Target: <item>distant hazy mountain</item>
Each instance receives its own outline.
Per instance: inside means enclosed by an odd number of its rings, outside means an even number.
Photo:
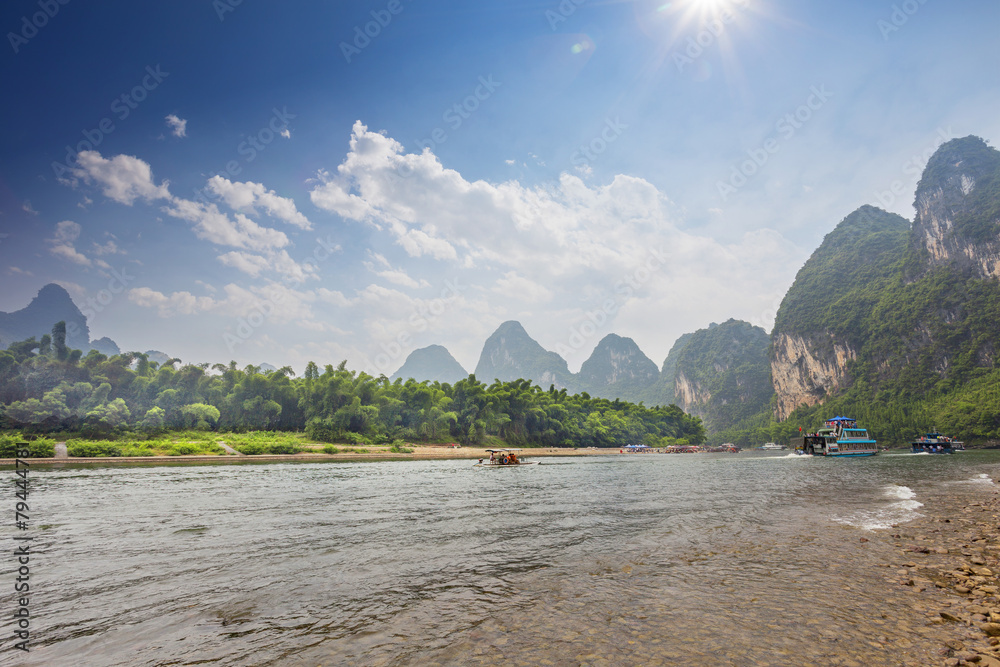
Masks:
[[[148,361],[155,362],[160,365],[170,360],[172,357],[160,351],[152,350],[148,350],[144,353],[148,356]]]
[[[119,346],[111,339],[107,337],[102,337],[102,338],[95,340],[90,343],[90,348],[98,351],[110,357],[121,353]]]
[[[459,364],[445,347],[438,345],[433,345],[412,351],[402,366],[389,378],[394,381],[398,378],[405,380],[411,378],[420,382],[424,381],[439,382],[452,384],[469,376],[468,372]]]
[[[571,387],[573,379],[566,361],[556,353],[547,351],[527,334],[521,324],[515,321],[509,321],[504,323],[487,339],[475,371],[477,379],[488,384],[494,380],[509,381],[527,378],[545,389],[554,384],[557,389]]]
[[[58,321],[65,321],[67,326],[66,345],[72,349],[79,349],[86,353],[90,348],[89,330],[86,319],[64,288],[54,283],[43,287],[35,298],[23,309],[10,313],[0,313],[0,347],[6,348],[11,343],[27,339],[33,336],[39,339],[46,334],[50,334],[53,327]]]
[[[625,338],[612,333],[601,340],[589,358],[585,361],[576,377],[576,383],[580,390],[587,392],[594,396],[609,398],[619,398],[632,401],[642,400],[642,394],[657,383],[660,374],[656,364],[645,355],[631,338]]]

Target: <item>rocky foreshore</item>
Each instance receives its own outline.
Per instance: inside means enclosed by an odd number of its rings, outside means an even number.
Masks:
[[[884,565],[891,570],[885,576],[900,586],[911,588],[915,596],[913,617],[910,624],[914,633],[942,643],[939,652],[942,666],[975,665],[982,667],[1000,667],[1000,494],[985,480],[966,489],[942,491],[924,502],[919,519],[893,528],[882,536],[898,550],[898,558]]]

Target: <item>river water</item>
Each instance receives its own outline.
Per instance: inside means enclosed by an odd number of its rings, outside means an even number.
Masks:
[[[0,663],[34,665],[669,665],[919,665],[931,655],[932,643],[913,636],[908,594],[886,581],[884,565],[897,553],[883,536],[944,495],[992,494],[1000,452],[967,452],[949,456],[894,454],[865,459],[837,460],[748,452],[737,455],[625,455],[543,459],[541,466],[477,470],[467,460],[339,463],[32,468],[31,653],[3,650]],[[17,576],[8,557],[0,581]],[[14,544],[12,526],[0,538]]]

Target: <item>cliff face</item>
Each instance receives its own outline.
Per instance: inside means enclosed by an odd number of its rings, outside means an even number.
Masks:
[[[857,358],[860,349],[869,338],[869,324],[865,320],[878,300],[880,288],[896,280],[905,254],[909,237],[909,223],[902,217],[866,205],[848,216],[830,233],[801,269],[779,308],[771,338],[770,368],[776,397],[776,417],[783,421],[799,405],[813,406],[848,387],[852,381],[847,364]]]
[[[947,142],[931,157],[916,190],[916,216],[911,229],[903,218],[871,207],[863,207],[843,220],[802,268],[780,307],[771,339],[771,369],[776,395],[776,417],[784,420],[800,405],[816,406],[836,397],[839,405],[852,410],[867,410],[880,391],[912,406],[933,396],[944,397],[994,369],[1000,338],[996,323],[1000,313],[1000,158],[1000,153],[975,136]]]
[[[913,278],[920,277],[928,271],[941,266],[952,266],[964,273],[978,277],[1000,277],[1000,210],[997,206],[997,196],[1000,192],[1000,153],[976,136],[946,142],[932,157],[918,186],[915,203],[916,215],[913,226],[912,245],[925,260]]]
[[[832,336],[821,342],[796,335],[782,334],[775,336],[772,349],[771,372],[777,400],[776,412],[779,419],[784,421],[793,410],[801,405],[811,406],[822,402],[827,395],[835,394],[845,388],[850,382],[847,363],[857,358],[857,351],[845,343],[838,343]]]

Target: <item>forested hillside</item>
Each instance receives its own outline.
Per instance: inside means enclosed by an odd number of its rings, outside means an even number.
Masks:
[[[771,364],[776,393],[775,414],[783,424],[762,413],[719,436],[745,440],[786,437],[800,426],[810,429],[835,412],[860,419],[885,444],[901,444],[919,434],[935,428],[976,444],[1000,440],[1000,371],[996,365],[1000,335],[1000,153],[975,136],[945,143],[930,160],[916,192],[916,216],[912,226],[899,216],[864,206],[840,223],[801,270],[781,306],[772,335]]]

